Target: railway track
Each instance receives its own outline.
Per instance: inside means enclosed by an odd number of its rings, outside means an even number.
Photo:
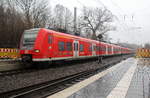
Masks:
[[[87,68],[86,70],[78,71],[76,69],[77,69],[78,65],[80,67],[82,66],[80,65],[85,66],[85,64],[83,65],[78,63],[74,63],[74,65],[70,66],[71,63],[63,66],[57,66],[57,68],[53,67],[55,68],[52,67],[48,69],[42,70],[44,69],[33,69],[16,71],[12,72],[4,73],[0,75],[2,80],[0,86],[0,98],[16,98],[20,97],[29,98],[40,98],[43,96],[45,96],[50,95],[70,86],[75,83],[80,81],[90,76],[95,74],[100,71],[105,69],[106,68],[119,62],[124,59],[121,57],[117,57],[113,58],[106,58],[103,63],[104,66],[101,66],[93,68]],[[63,70],[69,71],[71,68],[77,71],[75,72],[67,73]],[[41,76],[40,74],[42,74],[42,76],[43,77],[48,77],[48,78],[49,79],[45,78],[38,77],[39,74]],[[89,65],[93,63],[91,63],[86,62],[86,66]],[[48,71],[48,74],[43,74],[43,73],[47,73]],[[97,64],[95,61],[92,61],[96,63],[93,64]],[[50,78],[48,76],[50,73]],[[63,74],[64,75],[61,75],[59,74]],[[75,67],[77,68],[75,69],[74,69]],[[60,71],[57,71],[58,69]],[[14,80],[16,82],[13,82]],[[44,93],[47,92],[47,94]],[[57,74],[58,74],[58,75],[54,75]],[[34,81],[33,79],[34,76]],[[12,81],[9,80],[11,79]],[[45,79],[47,80],[42,80]],[[47,88],[48,90],[45,89]],[[39,94],[41,95],[36,95]],[[84,68],[86,67],[82,67]],[[55,69],[56,71],[54,71]],[[55,76],[55,78],[53,77]],[[120,59],[117,59],[118,58]],[[87,70],[89,71],[86,71]],[[23,77],[25,78],[22,78]],[[12,84],[13,83],[13,86]]]
[[[17,74],[21,74],[29,72],[32,72],[44,69],[56,67],[54,68],[59,67],[60,67],[72,65],[75,64],[73,65],[84,63],[90,62],[94,62],[97,60],[95,59],[88,59],[86,60],[82,60],[77,62],[75,61],[70,61],[66,63],[62,63],[62,61],[60,64],[56,63],[56,64],[51,66],[51,65],[48,67],[43,68],[45,67],[38,68],[32,67],[26,66],[28,67],[23,67],[17,68],[17,67],[12,69],[11,71],[11,69],[2,71],[0,71],[0,76],[13,75]],[[104,58],[104,60],[107,60],[107,58]],[[20,66],[25,66],[21,64],[20,64]],[[36,65],[35,63],[33,66]],[[46,65],[45,63],[44,67]]]
[[[45,66],[47,67],[39,67],[41,68],[35,67],[23,67],[17,68],[10,70],[12,69],[1,71],[0,72],[0,76],[6,76],[20,74],[31,72],[33,72],[46,69],[49,68],[63,67],[64,66],[73,65],[70,63],[71,61],[68,63],[65,64],[61,63],[60,64],[58,63],[57,62],[55,66],[51,65],[53,66],[50,65],[49,67]],[[76,63],[78,62],[73,62],[73,64],[80,64],[80,62]],[[84,63],[86,62],[86,60],[83,62],[81,63]],[[24,65],[19,65],[22,66]],[[6,65],[6,67],[7,67],[7,66]]]
[[[0,76],[7,76],[12,75],[21,74],[29,72],[33,72],[37,70],[36,69],[32,69],[27,68],[23,69],[19,69],[15,70],[3,71],[0,72]]]
[[[13,75],[26,73],[31,72],[37,71],[37,69],[30,66],[26,66],[20,62],[17,62],[15,66],[15,64],[13,65],[6,65],[8,64],[1,66],[0,67],[1,71],[0,69],[0,77],[3,76],[8,76]],[[11,63],[10,61],[9,63]],[[13,61],[12,63],[14,63]],[[1,64],[0,63],[0,65],[1,65]],[[5,68],[4,69],[4,67],[5,67]]]
[[[77,65],[78,64],[90,62],[94,62],[97,60],[95,59],[84,59],[86,60],[70,61],[66,63],[64,62],[59,61],[61,62],[55,62],[55,63],[50,65],[49,63],[43,63],[45,64],[41,63],[46,67],[41,67],[40,63],[37,67],[36,63],[31,66],[24,66],[24,65],[20,63],[20,66],[23,66],[19,68],[16,67],[8,70],[1,70],[0,72],[0,76],[6,76],[20,74],[31,72],[42,70],[50,68],[56,68],[66,66]],[[7,68],[7,65],[6,66]],[[50,66],[47,66],[48,65]]]
[[[112,63],[112,62],[107,64],[104,66],[100,68],[90,70],[82,72],[68,76],[55,80],[50,81],[43,83],[28,87],[23,88],[16,90],[4,93],[0,95],[3,98],[41,98],[51,95],[68,87],[78,82],[83,80],[104,70],[109,67],[110,67],[115,64],[119,62],[120,61],[117,61]]]

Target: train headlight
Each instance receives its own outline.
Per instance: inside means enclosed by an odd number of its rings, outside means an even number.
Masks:
[[[40,51],[41,50],[35,49],[34,52],[39,53]]]

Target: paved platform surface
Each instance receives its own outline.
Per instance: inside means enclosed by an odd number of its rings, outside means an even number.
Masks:
[[[126,60],[121,62],[118,64],[100,73],[74,85],[73,86],[68,88],[53,95],[48,97],[49,98],[150,98],[150,65],[146,62],[149,62],[147,59],[145,64],[144,60],[138,59],[130,58]]]

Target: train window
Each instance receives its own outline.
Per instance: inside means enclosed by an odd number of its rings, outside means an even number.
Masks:
[[[80,44],[80,52],[83,52],[84,51],[84,47],[83,44]]]
[[[48,43],[51,44],[52,44],[52,36],[49,35],[48,38]]]
[[[101,51],[104,51],[104,47],[103,45]]]
[[[103,46],[101,46],[100,51],[103,51]]]
[[[115,53],[117,50],[115,47],[114,49]]]
[[[117,48],[117,53],[119,50],[119,48]]]
[[[29,46],[33,46],[38,34],[39,30],[40,29],[31,29],[29,30],[25,30],[23,34],[23,46]],[[28,47],[28,48],[29,48],[30,47]]]
[[[105,51],[106,50],[104,45],[103,47],[102,45],[101,51]]]
[[[100,47],[98,46],[96,46],[96,51],[99,51],[100,49]]]
[[[103,50],[104,51],[106,51],[106,47],[104,45]]]
[[[67,42],[66,45],[66,50],[68,51],[72,51],[72,43],[71,42]]]
[[[89,46],[89,51],[92,51],[92,45]]]
[[[65,47],[65,43],[64,42],[60,42],[58,43],[59,51],[64,51],[65,49],[64,45]]]
[[[100,47],[102,46],[99,46],[99,50],[100,52],[102,48]]]
[[[111,47],[108,47],[108,52],[111,52]]]

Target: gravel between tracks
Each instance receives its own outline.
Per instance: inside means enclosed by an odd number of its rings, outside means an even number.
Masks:
[[[100,64],[96,63],[98,62],[86,62],[88,63],[79,64],[75,65],[77,64],[70,66],[66,66],[55,68],[51,68],[37,71],[33,72],[20,74],[14,75],[4,76],[0,76],[0,93],[2,93],[8,91],[25,87],[30,86],[41,83],[52,80],[56,79],[69,75],[81,72],[86,70],[99,68],[100,67],[104,65]],[[105,59],[103,63],[107,63],[109,60],[109,62],[111,61],[115,61],[113,60],[117,61],[123,59],[119,57],[111,57],[113,58],[109,58]]]

